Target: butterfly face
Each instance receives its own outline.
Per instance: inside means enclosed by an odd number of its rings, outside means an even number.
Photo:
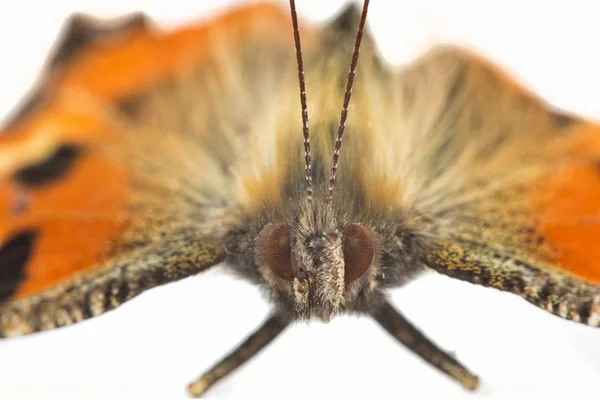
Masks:
[[[353,300],[359,291],[364,289],[372,278],[368,271],[373,267],[374,255],[374,241],[370,231],[356,222],[340,227],[333,224],[325,224],[317,228],[295,229],[288,223],[268,224],[264,229],[256,248],[257,260],[262,266],[262,273],[273,285],[275,291],[293,304],[298,317],[304,319],[316,317],[327,321]]]

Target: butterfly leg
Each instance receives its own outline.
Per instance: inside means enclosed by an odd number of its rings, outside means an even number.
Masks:
[[[287,320],[278,314],[274,314],[259,328],[234,350],[220,361],[193,383],[189,385],[188,390],[191,396],[196,397],[200,397],[210,388],[216,383],[228,375],[254,356],[261,350],[274,340],[289,324]]]
[[[479,382],[478,377],[474,375],[454,358],[434,344],[417,329],[402,315],[393,308],[393,306],[386,302],[376,311],[371,316],[389,333],[397,340],[437,369],[451,377],[467,389],[472,390],[477,389]]]

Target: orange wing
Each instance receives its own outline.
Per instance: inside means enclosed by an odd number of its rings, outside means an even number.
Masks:
[[[564,150],[571,161],[562,165],[540,180],[541,191],[535,193],[534,202],[541,205],[536,217],[539,221],[537,230],[554,252],[550,258],[557,267],[589,282],[600,285],[600,128],[596,124],[583,122],[571,133],[573,139]]]
[[[273,52],[278,49],[292,56],[293,46],[288,16],[275,5],[262,4],[234,10],[205,24],[166,33],[156,28],[141,14],[117,21],[102,22],[83,16],[73,16],[64,31],[62,42],[48,63],[44,79],[22,110],[18,112],[0,135],[0,258],[0,302],[12,307],[11,301],[36,295],[69,282],[85,282],[87,272],[102,267],[102,274],[107,274],[123,260],[135,260],[136,247],[141,245],[128,228],[144,221],[133,221],[129,209],[137,192],[132,188],[130,167],[98,148],[123,146],[123,125],[118,123],[115,112],[156,86],[202,68],[218,70],[214,55],[224,49],[235,55],[250,40]],[[214,264],[222,258],[218,246],[206,245],[200,267]],[[40,327],[11,328],[12,333],[32,331]],[[0,322],[0,335],[9,329]],[[310,44],[310,31],[303,34]]]
[[[415,200],[419,211],[434,221],[436,229],[432,239],[432,249],[424,261],[432,268],[456,278],[517,293],[531,302],[565,318],[596,325],[600,323],[600,127],[583,119],[557,111],[512,80],[496,67],[464,49],[444,47],[434,50],[405,71],[401,78],[407,88],[427,99],[427,112],[415,114],[415,119],[435,117],[419,124],[432,127],[415,142],[427,156],[415,162],[416,179],[422,180],[422,191]]]

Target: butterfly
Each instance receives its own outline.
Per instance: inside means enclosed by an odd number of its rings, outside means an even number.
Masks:
[[[239,8],[200,26],[161,35],[142,14],[114,22],[100,22],[79,16],[72,18],[37,90],[0,136],[3,184],[0,199],[3,215],[0,254],[0,336],[16,336],[62,327],[106,313],[149,289],[198,274],[224,261],[230,271],[259,286],[274,305],[271,317],[237,349],[189,387],[196,397],[258,352],[294,321],[328,320],[340,314],[368,315],[415,353],[468,389],[476,389],[479,379],[448,352],[444,352],[392,307],[385,294],[429,269],[465,281],[510,292],[562,318],[593,326],[600,324],[600,266],[596,260],[600,192],[593,186],[598,174],[598,128],[594,124],[552,109],[493,65],[465,48],[438,46],[401,70],[393,70],[381,60],[367,31],[362,38],[367,2],[362,12],[351,7],[326,27],[294,29],[287,10],[266,4]]]

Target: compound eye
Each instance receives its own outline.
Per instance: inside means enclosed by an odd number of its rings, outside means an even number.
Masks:
[[[345,266],[345,282],[351,282],[361,277],[367,270],[370,266],[372,262],[374,254],[374,245],[369,231],[359,224],[351,224],[344,230],[343,237],[343,251]]]
[[[265,245],[265,261],[268,267],[277,275],[283,279],[291,281],[294,277],[294,272],[292,260],[291,241],[291,227],[287,224],[281,224],[272,226],[266,236]]]

